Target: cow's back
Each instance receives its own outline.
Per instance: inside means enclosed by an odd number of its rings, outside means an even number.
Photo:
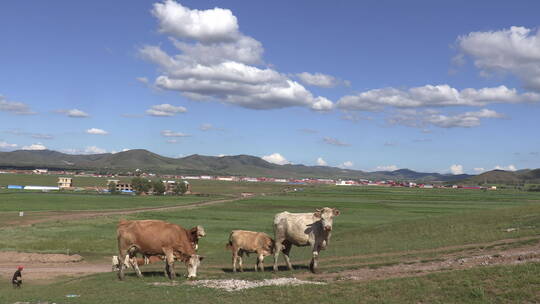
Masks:
[[[163,248],[174,248],[182,252],[192,254],[192,249],[185,229],[177,225],[158,220],[141,220],[139,221],[121,221],[118,226],[117,233],[119,239],[119,243],[121,242],[135,246],[141,251],[148,254],[163,254]]]
[[[276,214],[274,221],[274,229],[276,241],[279,239],[288,241],[296,245],[301,246],[307,245],[311,231],[311,226],[315,221],[312,213],[290,213],[286,211]]]
[[[254,252],[258,249],[263,249],[269,251],[272,249],[270,248],[266,248],[272,245],[272,239],[266,233],[250,231],[242,230],[232,230],[230,237],[230,242],[236,247],[250,252]]]

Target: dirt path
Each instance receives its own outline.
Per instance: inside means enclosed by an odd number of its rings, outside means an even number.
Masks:
[[[44,212],[26,212],[26,218],[17,217],[16,220],[6,222],[5,225],[10,226],[26,226],[39,223],[54,221],[78,220],[81,219],[98,217],[102,216],[119,215],[126,215],[144,212],[186,209],[186,210],[201,207],[219,204],[227,203],[243,199],[243,198],[239,197],[224,199],[203,201],[186,204],[170,206],[137,208],[117,210],[93,211],[68,211],[62,212],[58,211]]]
[[[346,280],[365,281],[378,280],[392,278],[419,276],[439,272],[497,265],[512,265],[533,262],[540,262],[540,236],[511,239],[507,239],[494,242],[471,244],[459,246],[444,247],[420,251],[409,251],[386,254],[397,257],[393,262],[384,264],[376,261],[351,261],[351,257],[343,257],[343,263],[325,265],[325,262],[334,261],[338,257],[329,257],[320,261],[320,265],[323,272],[319,274],[313,274],[308,271],[294,274],[295,278],[330,282]],[[26,279],[40,283],[46,283],[64,276],[78,277],[83,275],[107,272],[111,272],[111,264],[106,260],[90,263],[72,256],[25,253],[0,253],[0,276],[9,277],[13,273],[17,264],[21,263],[25,265],[24,275]],[[222,274],[225,267],[229,269],[230,265],[213,265],[203,265],[202,271],[209,274]],[[418,254],[427,253],[441,253],[433,255],[428,259],[411,258],[411,252]],[[336,272],[327,272],[338,268],[350,268],[347,270]],[[370,259],[374,255],[364,255],[354,257]],[[304,261],[296,261],[300,265]]]
[[[473,244],[462,247],[464,251],[457,251],[450,253],[443,253],[426,260],[420,259],[402,259],[390,265],[377,267],[377,266],[366,264],[362,265],[346,264],[333,265],[339,267],[350,267],[354,269],[331,273],[324,273],[316,275],[306,273],[296,276],[300,278],[314,277],[318,280],[332,281],[341,280],[367,281],[394,278],[420,276],[432,273],[455,270],[466,269],[477,267],[500,265],[513,265],[531,262],[540,262],[540,236],[503,240],[496,242]],[[442,252],[459,248],[456,246],[433,249],[436,252]],[[533,241],[528,244],[509,248],[507,245],[512,245],[523,241]],[[398,255],[404,255],[409,253],[395,254]],[[430,250],[425,252],[434,252]],[[421,251],[415,251],[417,254]]]

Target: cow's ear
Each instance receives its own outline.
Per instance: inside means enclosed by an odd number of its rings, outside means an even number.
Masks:
[[[321,218],[321,212],[320,211],[316,211],[313,215],[315,216],[313,217],[320,218]]]
[[[335,217],[336,216],[340,215],[340,211],[337,209],[333,209],[333,213]]]
[[[201,261],[206,257],[203,256],[199,256],[199,261]]]

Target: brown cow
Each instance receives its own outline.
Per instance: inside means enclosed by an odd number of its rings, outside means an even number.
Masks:
[[[133,221],[121,220],[118,225],[117,230],[117,238],[118,242],[119,258],[123,260],[129,260],[136,272],[138,277],[143,277],[137,263],[136,254],[140,253],[144,256],[165,256],[166,262],[165,273],[171,279],[175,279],[174,263],[175,259],[181,260],[186,264],[188,272],[188,278],[195,278],[198,266],[203,257],[196,254],[190,235],[189,231],[178,225],[158,220],[145,220]],[[121,262],[119,267],[118,276],[120,280],[124,280],[124,273],[125,263]]]
[[[225,247],[232,250],[232,260],[233,272],[236,272],[236,264],[238,259],[240,271],[243,272],[242,258],[244,253],[248,254],[253,253],[257,253],[257,262],[255,266],[255,271],[258,271],[258,267],[262,271],[264,271],[264,267],[263,263],[264,257],[273,254],[274,246],[274,242],[272,238],[265,233],[241,230],[233,230],[230,235],[229,242]]]

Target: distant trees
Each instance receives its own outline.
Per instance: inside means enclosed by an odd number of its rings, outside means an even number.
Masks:
[[[176,184],[176,185],[173,190],[173,193],[176,195],[184,195],[188,190],[188,185],[186,182],[182,181],[178,181]]]
[[[139,195],[145,193],[146,193],[150,190],[152,186],[151,182],[146,179],[140,177],[136,177],[131,180],[132,187],[136,192]]]
[[[155,195],[163,195],[166,190],[166,188],[162,180],[157,180],[152,182],[152,188]]]
[[[117,186],[116,182],[110,182],[108,185],[108,189],[110,194],[119,194],[119,191],[117,191],[116,186]]]

